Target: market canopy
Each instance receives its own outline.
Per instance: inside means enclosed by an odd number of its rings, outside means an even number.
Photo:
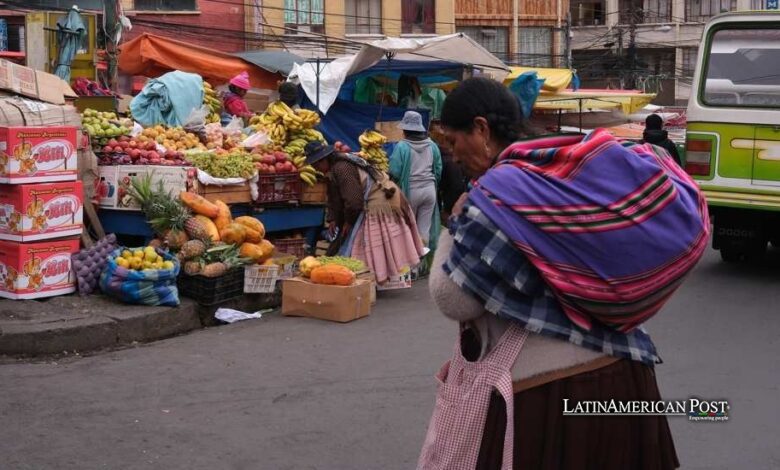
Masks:
[[[518,77],[524,73],[531,72],[536,72],[538,78],[544,80],[541,90],[548,91],[558,91],[566,89],[571,83],[574,77],[574,71],[569,69],[547,68],[521,67],[510,67],[510,72],[504,80],[504,84],[508,85]]]
[[[584,112],[596,110],[604,110],[617,109],[628,115],[636,112],[650,103],[657,95],[627,90],[602,90],[598,90],[560,91],[555,93],[543,92],[539,95],[534,106],[534,110],[563,110],[579,112]]]
[[[442,62],[480,69],[501,81],[510,71],[504,63],[465,34],[458,33],[450,35],[422,39],[400,38],[389,38],[366,43],[356,55],[340,58],[328,63],[320,64],[318,73],[316,63],[295,64],[290,76],[298,79],[305,93],[313,103],[318,103],[321,111],[325,114],[335,101],[345,80],[349,76],[363,71],[373,66],[383,59],[419,62]]]
[[[297,55],[284,51],[277,51],[255,50],[240,52],[233,54],[244,60],[273,73],[279,73],[286,76],[289,75],[295,64],[302,64],[306,60]]]
[[[208,48],[196,46],[180,41],[146,33],[121,45],[119,57],[119,67],[124,73],[152,77],[158,77],[168,72],[178,70],[198,74],[207,79],[219,83],[224,83],[243,71],[247,71],[250,76],[250,81],[253,87],[267,89],[276,89],[278,81],[283,79],[282,75],[268,71],[233,55]]]

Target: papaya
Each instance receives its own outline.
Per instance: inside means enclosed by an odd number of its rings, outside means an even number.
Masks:
[[[230,244],[234,244],[239,245],[245,242],[246,234],[246,230],[244,226],[240,224],[236,223],[230,223],[222,229],[219,233],[221,241]]]
[[[232,222],[232,218],[230,210],[228,206],[222,200],[217,200],[214,204],[218,209],[218,215],[214,218],[214,222],[218,230],[220,231]]]
[[[313,283],[320,284],[346,286],[352,285],[356,278],[355,273],[343,266],[330,264],[314,268],[310,274],[310,278]]]
[[[208,216],[198,214],[194,217],[199,221],[200,221],[206,230],[210,239],[214,242],[220,241],[220,234],[214,222]]]
[[[273,244],[269,240],[264,239],[257,245],[260,246],[263,252],[262,260],[269,259],[273,255],[275,248]]]
[[[262,261],[261,258],[263,258],[263,252],[262,248],[258,245],[253,243],[243,242],[240,247],[239,256],[251,259],[257,263]]]
[[[309,277],[313,269],[314,269],[323,265],[313,256],[309,256],[302,259],[299,263],[299,269],[301,273],[304,277]]]
[[[199,195],[191,192],[183,191],[180,194],[180,200],[188,207],[197,214],[203,215],[211,219],[216,218],[219,214],[219,210],[217,206]]]
[[[258,233],[259,239],[263,239],[265,236],[265,229],[263,224],[257,219],[253,217],[249,216],[240,216],[235,219],[234,222],[238,223]],[[257,240],[255,243],[259,242],[261,240]]]

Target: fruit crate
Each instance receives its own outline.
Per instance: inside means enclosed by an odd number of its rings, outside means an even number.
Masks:
[[[323,182],[316,182],[313,187],[307,185],[303,187],[301,200],[303,204],[319,205],[327,203],[327,185]]]
[[[277,252],[287,254],[295,257],[296,261],[306,256],[306,238],[278,238],[271,240],[274,245]]]
[[[258,195],[257,204],[275,204],[300,203],[302,192],[302,181],[297,173],[280,173],[275,174],[260,174],[258,180]]]
[[[197,275],[192,276],[182,273],[178,278],[178,287],[181,295],[188,297],[194,300],[199,304],[205,306],[211,306],[242,296],[244,292],[244,277],[245,273],[243,268],[236,268],[229,271],[222,276],[213,278]]]
[[[276,287],[276,282],[279,278],[280,266],[276,265],[254,265],[245,267],[245,272],[243,289],[244,293],[271,293],[275,291]]]

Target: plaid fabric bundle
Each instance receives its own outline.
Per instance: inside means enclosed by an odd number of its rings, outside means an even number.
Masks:
[[[515,143],[502,154],[500,163],[481,178],[470,192],[466,209],[455,227],[455,249],[445,266],[452,278],[485,300],[489,311],[523,322],[530,331],[550,334],[606,353],[645,361],[656,357],[651,341],[637,326],[658,312],[704,252],[710,230],[706,204],[695,183],[658,147],[619,142],[605,130],[597,130],[585,137],[578,135],[548,137]]]
[[[126,303],[154,306],[178,306],[180,303],[176,281],[180,269],[180,265],[177,259],[168,253],[162,253],[163,259],[174,262],[174,269],[168,270],[151,270],[135,271],[117,265],[115,258],[120,255],[124,248],[119,248],[112,253],[100,278],[100,287],[105,294]]]

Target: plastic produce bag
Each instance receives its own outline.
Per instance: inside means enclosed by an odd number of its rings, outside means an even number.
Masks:
[[[243,120],[239,117],[233,117],[229,124],[226,125],[223,129],[223,133],[225,137],[236,137],[240,136],[243,132],[244,127],[243,124]]]
[[[105,268],[100,278],[100,287],[105,294],[126,303],[154,306],[178,306],[180,303],[176,281],[180,268],[177,258],[168,253],[158,252],[166,261],[171,261],[175,264],[173,269],[149,270],[138,271],[127,269],[117,265],[115,259],[125,248],[118,248],[110,254]]]
[[[271,141],[266,132],[262,131],[258,131],[250,136],[242,142],[242,146],[248,149],[251,149],[260,146],[265,146]]]
[[[184,130],[197,134],[204,130],[206,123],[206,118],[210,112],[210,109],[204,105],[199,108],[193,109],[183,124]]]
[[[116,248],[116,235],[110,234],[97,242],[93,247],[81,250],[71,256],[73,269],[77,277],[77,288],[80,295],[84,296],[92,293],[97,286],[103,271],[110,255]]]

